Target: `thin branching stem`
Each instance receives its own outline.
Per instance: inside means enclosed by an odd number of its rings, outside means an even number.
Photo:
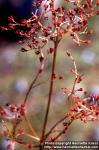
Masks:
[[[33,136],[35,136],[35,138],[39,141],[40,140],[38,134],[37,136],[37,132],[36,132],[28,118],[27,118],[25,114],[24,118],[25,116],[25,120],[30,130],[31,131]]]
[[[75,119],[70,119],[70,121],[68,121],[67,125],[65,127],[56,137],[52,138],[52,141],[56,141],[62,134],[64,134],[73,121]]]
[[[52,96],[53,88],[54,81],[53,76],[55,72],[56,62],[57,49],[58,45],[58,36],[56,36],[56,39],[54,44],[54,48],[53,59],[52,68],[51,75],[50,86],[49,90],[48,103],[47,104],[45,116],[43,126],[41,139],[41,143],[45,142],[44,141],[44,138],[47,124],[50,107],[51,101]]]
[[[49,78],[36,84],[31,88],[35,88],[43,84],[44,84],[49,81]]]
[[[30,85],[25,97],[24,102],[24,104],[26,104],[28,97],[31,91],[34,84],[38,78],[40,74],[39,70],[31,83],[31,85]]]
[[[46,132],[45,139],[46,139],[53,131],[57,126],[65,120],[68,116],[67,114],[66,116],[65,116],[56,122],[48,132],[47,134]]]

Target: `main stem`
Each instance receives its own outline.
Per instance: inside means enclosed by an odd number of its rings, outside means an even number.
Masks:
[[[53,77],[55,73],[56,61],[57,50],[58,44],[58,38],[57,36],[55,40],[54,43],[55,41],[54,46],[53,60],[52,67],[51,76],[50,85],[49,92],[48,101],[47,105],[46,110],[44,121],[42,132],[41,141],[41,143],[44,143],[44,138],[47,124],[49,111],[50,109],[51,100],[53,89],[54,80]],[[43,148],[39,149],[42,150],[42,149]]]

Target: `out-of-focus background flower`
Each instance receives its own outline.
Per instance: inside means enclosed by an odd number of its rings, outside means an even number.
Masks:
[[[80,73],[84,74],[84,80],[78,86],[83,88],[87,91],[87,95],[91,94],[95,94],[99,93],[99,34],[99,17],[94,17],[89,20],[89,28],[93,30],[93,35],[85,37],[92,40],[92,44],[87,46],[82,45],[82,46],[78,48],[69,36],[64,37],[64,38],[60,43],[58,48],[57,63],[57,76],[63,75],[65,80],[56,80],[52,99],[53,103],[52,103],[49,117],[48,128],[53,125],[54,122],[63,116],[66,110],[66,98],[63,94],[61,88],[66,87],[70,88],[72,85],[74,77],[70,72],[72,66],[71,62],[66,55],[66,50],[71,49],[72,53],[76,60],[78,69]],[[38,60],[33,51],[28,52],[24,53],[20,52],[20,45],[17,44],[18,37],[12,32],[8,33],[0,32],[0,105],[7,103],[19,103],[24,100],[26,92],[39,66]],[[40,136],[46,105],[49,87],[48,81],[44,84],[39,87],[33,88],[33,89],[28,100],[27,106],[29,119],[30,119],[34,127],[37,131]],[[4,25],[8,23],[7,18],[8,16],[13,15],[18,20],[24,18],[28,18],[31,14],[32,9],[33,11],[32,4],[33,0],[0,0],[0,24],[4,24]],[[70,127],[67,132],[63,139],[66,140],[77,140],[84,141],[88,140],[90,141],[99,140],[99,123],[88,123],[84,124],[79,121],[75,121]],[[41,76],[37,82],[47,80],[50,74],[51,66],[51,62],[52,58],[49,54],[46,58],[46,64],[44,73]],[[27,128],[25,122],[20,125],[29,132]],[[2,143],[5,143],[5,139],[1,139]],[[0,149],[4,150],[4,146],[2,149],[0,145]],[[7,125],[11,128],[9,124]],[[20,149],[19,147],[16,149]]]

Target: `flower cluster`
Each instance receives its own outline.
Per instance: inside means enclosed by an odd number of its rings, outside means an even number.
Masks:
[[[77,44],[78,45],[80,45],[80,43],[90,44],[90,41],[88,40],[84,40],[80,39],[80,35],[83,34],[91,34],[92,32],[91,28],[90,30],[87,29],[88,25],[88,20],[89,18],[99,14],[99,10],[97,10],[97,6],[99,6],[99,1],[94,2],[93,0],[88,0],[80,2],[79,0],[67,0],[63,2],[66,3],[73,3],[74,6],[72,8],[66,9],[65,7],[61,6],[57,8],[55,8],[55,0],[36,0],[33,4],[33,8],[34,6],[36,8],[36,12],[31,14],[33,15],[28,19],[24,19],[20,22],[22,23],[17,23],[13,17],[12,16],[8,18],[10,22],[8,26],[8,28],[2,26],[1,29],[4,30],[15,30],[16,33],[24,37],[31,39],[27,44],[29,48],[33,48],[34,49],[38,52],[40,52],[40,49],[50,40],[54,41],[53,40],[57,33],[60,38],[61,39],[64,34],[69,33],[72,38]],[[47,21],[46,26],[42,22],[42,20]],[[41,9],[40,11],[38,10]],[[51,24],[50,22],[51,19]],[[39,15],[38,13],[39,11]],[[39,32],[39,36],[38,34]]]
[[[4,106],[0,106],[0,118],[3,120],[13,121],[16,120],[18,122],[22,120],[22,119],[25,114],[25,105],[23,104],[18,105],[20,106],[13,104],[7,104]]]
[[[76,84],[81,83],[83,75],[79,74],[77,69],[75,60],[69,51],[66,52],[67,55],[71,60],[73,64],[73,69],[70,70],[75,76],[75,78],[72,89],[70,90],[67,88],[62,88],[65,94],[67,94],[67,98],[69,102],[73,102],[73,105],[70,105],[69,110],[66,114],[64,118],[60,119],[50,130],[47,134],[46,129],[50,107],[53,90],[54,80],[56,77],[56,57],[58,45],[64,36],[68,33],[75,43],[79,46],[83,43],[86,44],[90,44],[91,40],[82,40],[80,35],[87,35],[92,33],[91,29],[88,30],[88,20],[89,18],[99,14],[99,10],[97,10],[97,6],[99,6],[99,0],[94,1],[92,0],[64,0],[64,4],[72,3],[72,8],[65,8],[66,5],[57,7],[56,9],[55,4],[55,0],[35,0],[32,7],[35,7],[35,13],[32,13],[30,19],[24,19],[19,22],[16,21],[13,16],[8,17],[9,22],[8,27],[1,26],[1,31],[8,30],[13,30],[17,34],[26,39],[18,42],[22,45],[21,52],[26,52],[30,50],[34,51],[36,55],[38,55],[40,63],[40,67],[29,88],[27,92],[23,103],[19,105],[11,104],[7,104],[4,106],[0,106],[0,118],[4,124],[8,121],[12,123],[13,128],[10,134],[8,127],[5,125],[6,129],[7,130],[0,134],[8,137],[10,144],[8,144],[8,149],[11,149],[11,147],[15,147],[15,142],[29,148],[37,147],[32,144],[28,144],[17,138],[21,135],[25,135],[28,136],[37,142],[39,142],[39,145],[36,145],[42,150],[44,149],[44,143],[45,141],[56,127],[65,120],[65,122],[63,130],[59,132],[57,136],[52,138],[53,141],[57,140],[67,129],[73,120],[79,119],[84,122],[91,121],[99,121],[99,95],[91,96],[82,100],[81,98],[76,96],[76,91],[83,91],[83,87],[76,90]],[[26,103],[31,89],[39,84],[35,84],[39,76],[42,72],[44,68],[45,60],[43,49],[47,47],[47,54],[53,54],[52,66],[50,84],[48,99],[44,121],[41,138],[39,138],[33,127],[29,121],[26,116]],[[24,119],[31,132],[31,134],[24,133],[23,130],[18,131],[17,125]],[[62,75],[58,77],[60,80],[64,79]],[[49,43],[51,43],[49,49],[46,45]],[[23,45],[28,48],[23,48]]]
[[[33,139],[39,141],[39,139],[40,138],[36,137],[36,135],[35,131],[32,129],[33,134],[26,133],[23,128],[20,128],[19,125],[23,120],[26,120],[27,125],[31,128],[30,125],[31,127],[31,125],[26,117],[26,112],[25,105],[23,104],[18,105],[12,104],[6,104],[5,106],[1,106],[0,109],[0,117],[2,125],[2,130],[0,131],[0,135],[1,137],[5,137],[5,139],[4,143],[6,143],[6,144],[2,146],[8,150],[14,150],[16,145],[16,144],[21,146],[25,148],[31,149],[32,148],[36,146],[32,143],[27,142],[29,143],[25,142],[27,141],[22,141],[22,136],[28,137]],[[9,122],[11,125],[12,127],[11,131],[9,128],[7,123]],[[35,136],[33,136],[34,134]]]
[[[84,122],[93,121],[99,121],[99,95],[94,95],[96,96],[91,96],[82,100],[81,101],[79,97],[74,97],[74,106],[71,108],[69,113],[68,113],[71,118],[75,119],[79,119]]]
[[[99,4],[99,2],[94,2],[91,0],[87,0],[83,2],[79,2],[78,0],[72,1],[67,0],[63,2],[65,3],[69,3],[67,2],[73,3],[73,7],[68,9],[62,6],[60,6],[57,8],[55,8],[55,0],[37,0],[33,3],[33,7],[37,8],[35,13],[32,12],[32,14],[30,18],[21,20],[21,22],[16,22],[13,16],[10,16],[8,19],[10,22],[7,27],[2,26],[0,30],[13,30],[19,35],[28,39],[30,40],[26,41],[19,41],[19,42],[22,46],[23,44],[27,46],[27,49],[22,47],[21,51],[24,52],[31,50],[35,51],[35,54],[39,56],[40,64],[41,64],[40,68],[40,72],[42,72],[44,68],[44,55],[42,49],[50,42],[55,42],[56,38],[57,35],[58,37],[58,42],[62,39],[64,35],[68,33],[73,40],[79,47],[81,43],[88,44],[92,43],[91,42],[90,40],[83,40],[79,37],[84,34],[86,35],[89,34],[93,33],[91,29],[88,30],[88,20],[89,18],[99,14],[97,8]],[[47,54],[53,53],[54,50],[53,47],[50,47],[47,52],[49,52]],[[46,24],[43,23],[46,21]]]

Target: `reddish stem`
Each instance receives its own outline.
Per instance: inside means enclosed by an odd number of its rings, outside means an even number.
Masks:
[[[44,122],[43,126],[41,139],[41,143],[44,143],[44,138],[47,124],[49,111],[50,110],[51,98],[52,98],[53,86],[54,81],[53,76],[55,72],[56,62],[57,49],[58,45],[58,38],[57,36],[54,44],[54,48],[53,61],[52,65],[51,78],[49,92],[48,101],[45,115]],[[39,149],[42,150],[42,148]]]
[[[24,100],[24,104],[26,104],[28,97],[31,91],[34,84],[38,78],[40,74],[40,71],[38,71],[30,86],[27,92]]]
[[[52,138],[52,141],[56,141],[62,134],[64,134],[73,121],[75,119],[71,119],[67,124],[65,127],[56,137]]]
[[[57,126],[65,120],[68,116],[67,114],[66,116],[65,116],[56,122],[49,131],[45,136],[45,141],[46,139],[52,132]]]

